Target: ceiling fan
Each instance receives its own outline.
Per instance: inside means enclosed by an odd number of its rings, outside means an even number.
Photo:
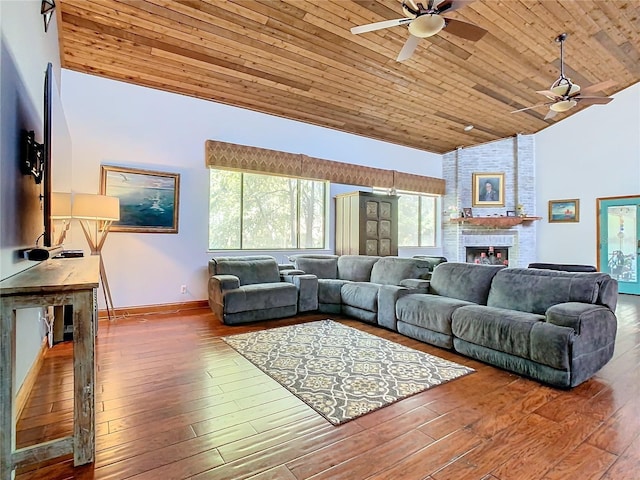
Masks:
[[[396,60],[400,62],[406,60],[411,57],[421,38],[426,38],[435,35],[444,29],[448,32],[468,40],[475,41],[479,40],[487,31],[481,27],[462,21],[442,16],[442,12],[450,12],[458,9],[472,2],[474,0],[445,0],[438,2],[434,0],[428,0],[426,8],[423,3],[413,0],[402,1],[402,9],[407,18],[383,21],[351,28],[351,33],[359,34],[407,24],[410,35],[400,52]]]
[[[575,106],[579,103],[583,105],[606,104],[614,99],[610,97],[598,96],[591,95],[594,93],[615,86],[616,82],[612,80],[605,81],[582,88],[578,85],[572,82],[564,73],[564,61],[563,46],[568,34],[562,33],[554,40],[560,44],[561,58],[561,67],[560,76],[551,86],[548,90],[543,90],[535,92],[545,96],[551,101],[524,108],[511,112],[512,113],[520,112],[544,106],[549,106],[549,110],[544,119],[546,120],[555,117],[557,113],[567,111]]]

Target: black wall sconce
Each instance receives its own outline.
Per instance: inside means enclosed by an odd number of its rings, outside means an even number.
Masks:
[[[55,0],[41,0],[41,14],[43,15],[44,25],[44,29],[46,33],[47,31],[53,14],[56,6]]]

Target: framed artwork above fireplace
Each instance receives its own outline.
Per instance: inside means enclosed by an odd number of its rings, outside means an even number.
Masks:
[[[504,207],[505,203],[504,195],[505,197],[504,173],[472,173],[472,207]]]

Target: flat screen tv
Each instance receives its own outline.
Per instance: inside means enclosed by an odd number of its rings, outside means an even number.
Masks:
[[[43,242],[45,247],[53,247],[53,242],[52,236],[53,230],[53,226],[51,216],[52,183],[51,175],[52,131],[52,93],[53,79],[52,64],[48,63],[45,74],[44,89],[44,127],[43,150],[43,166],[44,170],[43,189],[43,209],[44,225]]]
[[[38,229],[41,233],[35,241],[36,246],[52,247],[52,230],[51,209],[52,187],[51,175],[52,137],[52,105],[53,73],[52,64],[48,63],[44,78],[43,112],[44,122],[42,143],[36,142],[34,131],[23,131],[23,152],[21,162],[21,170],[23,174],[33,176],[35,183],[40,185],[39,201],[41,206],[43,224]]]

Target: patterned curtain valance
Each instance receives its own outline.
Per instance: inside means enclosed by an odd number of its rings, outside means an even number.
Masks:
[[[371,187],[390,188],[442,195],[445,190],[445,183],[443,179],[418,175],[327,160],[290,153],[217,141],[207,140],[205,146],[205,156],[206,166],[210,168],[218,168],[310,178],[329,181],[333,183]]]

